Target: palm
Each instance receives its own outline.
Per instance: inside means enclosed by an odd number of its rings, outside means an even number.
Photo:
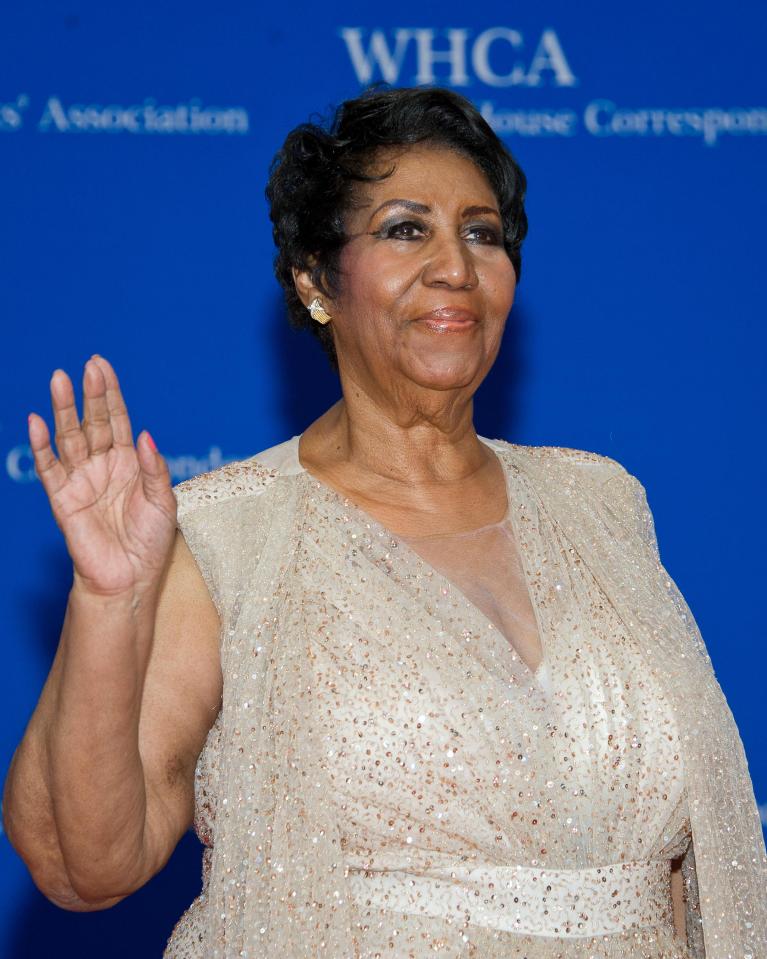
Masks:
[[[87,363],[83,384],[83,422],[78,419],[71,382],[63,371],[54,374],[51,387],[59,460],[53,454],[46,425],[38,417],[30,417],[30,436],[37,472],[47,492],[55,518],[64,535],[75,567],[75,574],[90,591],[106,594],[129,592],[158,580],[171,547],[175,524],[175,501],[166,464],[160,455],[152,452],[145,436],[142,448],[134,448],[130,424],[115,372],[105,359],[97,356]]]

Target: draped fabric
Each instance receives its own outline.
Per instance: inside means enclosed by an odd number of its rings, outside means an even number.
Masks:
[[[514,545],[544,659],[532,670],[492,619],[434,563],[300,467],[297,436],[277,448],[177,485],[178,523],[196,559],[221,616],[222,706],[197,766],[195,828],[205,844],[202,893],[179,922],[166,948],[165,959],[201,957],[420,957],[563,959],[759,959],[767,954],[767,855],[742,743],[693,617],[661,563],[644,489],[617,462],[593,453],[486,441],[500,459],[508,482],[508,541]],[[681,857],[686,890],[687,944],[674,937],[665,883],[669,860]],[[554,925],[574,902],[576,922]]]

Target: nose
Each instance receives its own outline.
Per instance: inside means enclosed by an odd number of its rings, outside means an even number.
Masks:
[[[438,239],[434,237],[430,245],[429,258],[423,272],[423,282],[429,286],[438,286],[459,289],[477,287],[478,279],[472,253],[460,237],[445,237]]]

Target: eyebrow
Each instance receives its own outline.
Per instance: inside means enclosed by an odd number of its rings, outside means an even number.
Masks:
[[[370,216],[370,221],[379,212],[383,209],[394,206],[401,206],[415,213],[424,214],[431,212],[431,208],[427,205],[403,198],[395,198],[386,201],[378,206]],[[500,220],[500,213],[496,208],[482,205],[473,205],[465,208],[462,212],[462,217],[466,217],[475,216],[481,214],[491,214],[497,216]]]

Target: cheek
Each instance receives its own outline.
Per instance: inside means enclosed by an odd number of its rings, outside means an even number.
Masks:
[[[414,276],[418,276],[418,265],[409,263],[406,258],[380,247],[343,257],[341,263],[344,274],[344,299],[348,305],[362,305],[367,312],[388,308],[392,303],[411,287]]]
[[[516,286],[516,276],[513,266],[506,257],[502,262],[486,264],[480,276],[480,282],[485,291],[485,298],[491,314],[502,314],[502,319],[505,319],[513,303]]]
[[[374,364],[379,361],[386,363],[396,341],[398,330],[396,320],[398,304],[407,285],[402,278],[402,270],[393,262],[391,257],[373,256],[358,253],[341,258],[342,273],[341,290],[336,302],[336,315],[335,326],[338,349],[349,354],[362,353]]]

